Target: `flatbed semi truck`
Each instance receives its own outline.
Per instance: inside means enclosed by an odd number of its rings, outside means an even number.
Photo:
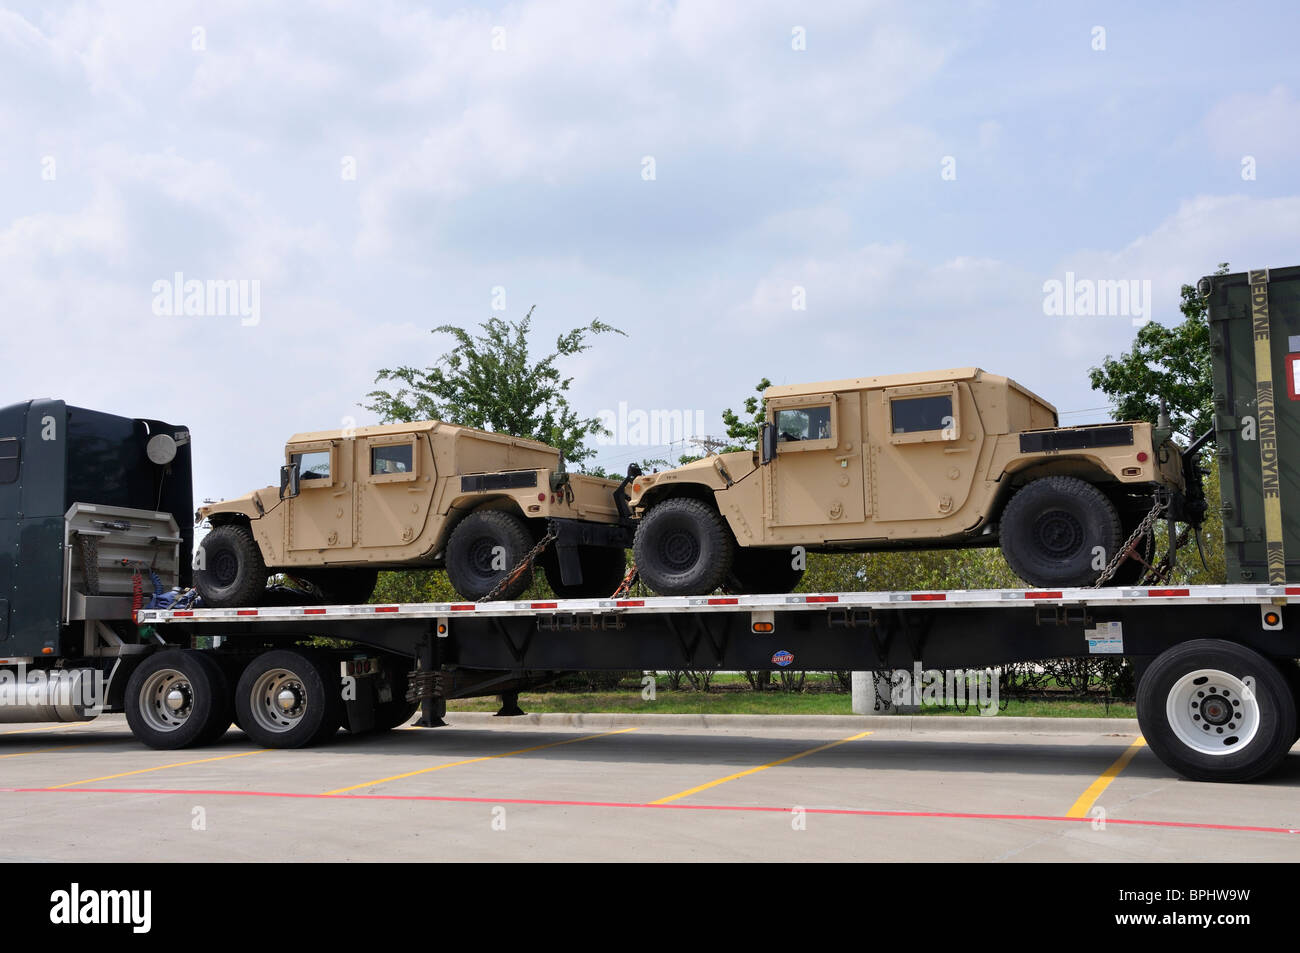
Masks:
[[[1287,505],[1300,490],[1287,456],[1300,442],[1300,268],[1205,278],[1215,369],[1215,423],[1229,584],[919,592],[786,593],[386,605],[289,605],[195,609],[172,601],[190,586],[192,544],[188,430],[159,421],[118,417],[43,400],[0,408],[0,721],[77,721],[123,711],[137,739],[159,749],[210,744],[235,723],[258,744],[292,748],[322,742],[341,728],[356,733],[390,730],[421,711],[420,726],[439,726],[448,699],[516,693],[572,669],[874,670],[975,668],[1056,658],[1129,657],[1138,672],[1138,722],[1152,750],[1174,771],[1197,780],[1246,781],[1276,769],[1298,738],[1300,627],[1288,606],[1300,597],[1300,510]],[[347,647],[311,647],[321,637],[346,641]]]

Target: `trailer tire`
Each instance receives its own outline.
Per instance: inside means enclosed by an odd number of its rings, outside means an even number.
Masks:
[[[243,731],[257,743],[270,748],[301,748],[317,743],[334,734],[342,724],[343,714],[342,692],[336,678],[331,676],[327,661],[315,652],[278,649],[263,653],[245,667],[235,691],[235,704],[237,720]]]
[[[1192,781],[1244,782],[1263,776],[1278,767],[1296,739],[1296,699],[1288,680],[1276,664],[1248,647],[1223,640],[1203,639],[1178,644],[1158,656],[1144,672],[1137,691],[1137,715],[1142,732],[1150,748],[1164,763]]]
[[[194,584],[203,600],[204,606],[218,608],[256,605],[266,587],[267,569],[260,549],[249,527],[237,524],[227,524],[213,528],[199,545],[202,552],[202,568],[194,571]]]
[[[378,570],[361,567],[320,569],[292,573],[296,576],[310,583],[317,591],[324,605],[363,605],[369,601],[377,584]]]
[[[578,554],[582,575],[582,583],[567,585],[563,582],[558,555],[553,546],[545,550],[540,559],[547,581],[557,598],[598,598],[611,596],[617,589],[626,574],[626,551],[621,547],[595,546],[578,546]]]
[[[634,557],[641,577],[653,591],[662,595],[699,595],[712,592],[723,583],[731,569],[734,555],[734,543],[729,529],[715,507],[696,498],[671,498],[651,507],[638,526],[634,539]]]
[[[203,653],[193,650],[171,649],[149,656],[132,673],[126,687],[125,714],[133,735],[152,749],[172,750],[209,744],[225,733],[233,718],[232,699],[228,681],[219,665]]]
[[[1123,542],[1120,518],[1113,503],[1096,487],[1077,477],[1052,476],[1034,480],[1016,492],[1003,511],[999,531],[1002,552],[1013,571],[1032,586],[1049,588],[1092,585],[1101,573],[1093,565],[1100,555],[1103,566],[1115,556]]]
[[[478,600],[489,594],[498,584],[524,557],[535,543],[523,519],[504,510],[478,510],[464,518],[453,531],[448,542],[445,563],[449,580],[456,591],[466,600]],[[502,600],[517,598],[533,583],[531,568],[497,595]],[[497,555],[497,546],[502,548],[504,569],[493,568]]]
[[[728,591],[734,594],[782,594],[791,592],[799,583],[804,573],[803,569],[794,569],[792,554],[788,549],[769,549],[738,547],[734,555],[733,564],[726,583]]]

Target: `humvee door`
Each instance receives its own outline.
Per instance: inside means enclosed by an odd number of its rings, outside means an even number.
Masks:
[[[298,496],[281,502],[289,509],[285,520],[287,549],[292,553],[314,550],[347,551],[353,547],[353,513],[350,442],[319,441],[290,445],[286,450],[286,462],[299,464],[300,491]]]
[[[426,439],[417,433],[400,433],[357,438],[355,450],[356,476],[359,498],[359,544],[362,548],[405,547],[421,536],[428,518],[436,477],[435,464]]]
[[[777,430],[777,457],[763,469],[772,527],[825,526],[817,533],[824,538],[851,538],[865,517],[865,501],[860,408],[858,395],[822,394],[773,399],[768,402],[769,419]]]
[[[868,393],[868,424],[874,458],[876,521],[944,519],[963,507],[969,495],[983,444],[984,430],[967,385],[949,381],[875,390]]]

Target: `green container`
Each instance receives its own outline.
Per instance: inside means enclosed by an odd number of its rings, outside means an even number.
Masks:
[[[1215,424],[1220,482],[1228,583],[1252,582],[1273,585],[1300,580],[1300,266],[1204,277],[1197,288],[1208,299],[1213,371]]]

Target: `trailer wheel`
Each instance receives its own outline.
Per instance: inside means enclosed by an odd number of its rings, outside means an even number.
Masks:
[[[195,650],[167,650],[149,657],[136,668],[128,681],[125,700],[126,717],[133,734],[151,748],[170,750],[209,744],[224,734],[231,724],[233,713],[229,683],[217,662]]]
[[[248,527],[236,524],[217,526],[206,535],[200,544],[202,555],[201,568],[194,571],[194,584],[207,607],[230,607],[255,605],[266,587],[267,571],[260,548]]]
[[[582,575],[582,583],[567,585],[563,582],[557,554],[553,546],[544,551],[540,560],[548,583],[557,598],[600,598],[612,595],[620,585],[626,572],[626,553],[622,547],[591,546],[579,546],[578,554]]]
[[[1101,571],[1094,567],[1099,558],[1103,567],[1115,556],[1123,542],[1120,518],[1113,503],[1095,486],[1075,477],[1053,476],[1034,480],[1016,492],[1003,511],[999,531],[1002,552],[1013,571],[1032,586],[1041,587],[1087,586],[1095,582]]]
[[[238,722],[245,733],[257,743],[269,748],[300,748],[319,742],[334,734],[341,725],[343,714],[342,693],[337,679],[331,675],[325,662],[314,653],[279,649],[263,653],[246,666],[235,691],[235,705]]]
[[[1278,767],[1296,739],[1296,699],[1289,684],[1277,665],[1248,647],[1222,640],[1204,639],[1183,643],[1165,651],[1148,666],[1138,686],[1137,709],[1139,723],[1148,744],[1164,763],[1191,780],[1237,782],[1255,779]]]
[[[319,569],[308,571],[299,571],[292,574],[310,583],[318,591],[325,605],[361,605],[368,602],[377,584],[378,570],[361,567],[349,568]]]
[[[634,539],[634,557],[641,577],[652,590],[663,595],[699,595],[714,591],[727,577],[732,565],[734,547],[729,528],[716,509],[703,501],[692,498],[673,498],[651,507],[638,526]]]
[[[772,594],[789,593],[798,585],[804,573],[803,569],[794,568],[791,552],[786,549],[764,549],[745,547],[738,547],[735,553],[732,569],[727,579],[727,590],[735,594]]]
[[[515,514],[501,510],[479,510],[466,517],[454,529],[448,542],[445,563],[449,580],[456,591],[466,600],[478,600],[489,594],[497,585],[523,558],[533,546],[533,539],[524,521]],[[497,596],[503,600],[515,599],[533,583],[531,567]]]

